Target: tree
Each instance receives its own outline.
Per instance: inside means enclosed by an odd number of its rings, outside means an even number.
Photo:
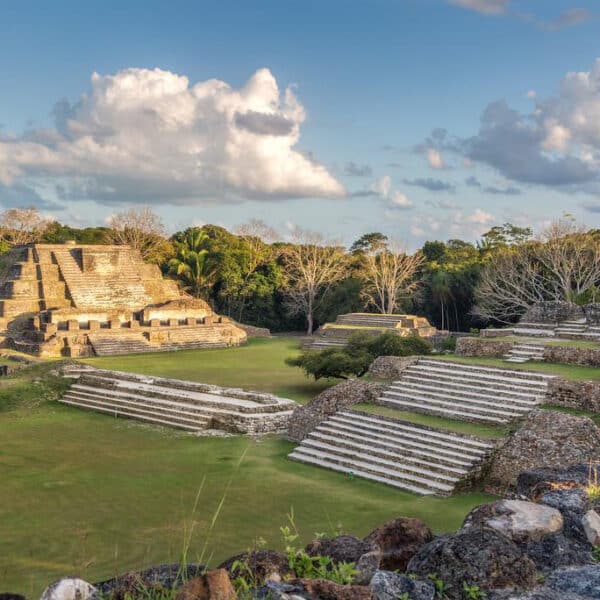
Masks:
[[[187,230],[174,236],[175,256],[168,262],[168,272],[182,281],[184,289],[195,297],[209,299],[211,289],[215,282],[217,271],[217,265],[206,246],[209,241],[209,236],[200,228],[188,228]]]
[[[321,301],[333,285],[344,277],[347,271],[347,260],[342,247],[334,243],[328,243],[321,234],[304,230],[298,230],[294,237],[294,243],[286,246],[284,250],[283,259],[287,272],[289,285],[287,292],[289,310],[291,314],[301,314],[305,316],[307,321],[307,333],[311,336],[314,326],[314,314]]]
[[[0,241],[7,246],[16,246],[39,241],[48,225],[48,220],[41,216],[38,210],[34,208],[11,208],[0,213]]]
[[[118,245],[127,245],[141,253],[143,259],[148,262],[162,262],[169,251],[169,246],[165,236],[165,228],[161,218],[149,207],[141,207],[126,210],[111,216],[109,220],[109,230],[107,234],[107,242]]]
[[[355,254],[370,252],[379,247],[386,244],[388,241],[388,237],[380,232],[373,232],[362,235],[359,239],[354,242],[350,248],[350,253]]]
[[[421,252],[409,255],[403,246],[397,242],[393,242],[389,245],[380,243],[373,247],[371,251],[365,254],[362,272],[362,277],[366,284],[363,293],[367,300],[382,314],[393,314],[397,308],[402,296],[406,296],[415,290],[419,283],[414,277],[423,260]]]
[[[530,227],[525,228],[514,225],[510,223],[505,223],[502,225],[493,227],[487,232],[482,235],[482,239],[479,245],[480,249],[484,251],[490,251],[502,247],[524,243],[532,238],[533,233]]]

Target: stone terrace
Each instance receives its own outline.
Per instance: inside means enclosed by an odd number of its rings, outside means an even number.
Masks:
[[[201,432],[205,430],[220,430],[232,433],[259,434],[285,431],[296,403],[270,394],[250,392],[187,381],[147,376],[116,371],[96,369],[77,365],[64,368],[64,376],[74,380],[72,386],[60,402],[70,405],[113,415],[182,429],[193,432]]]

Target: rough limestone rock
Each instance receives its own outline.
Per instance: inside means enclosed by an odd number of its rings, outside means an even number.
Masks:
[[[110,594],[116,594],[121,596],[133,592],[141,586],[150,590],[155,587],[170,589],[180,586],[184,582],[192,579],[201,576],[206,569],[204,565],[196,564],[189,564],[183,570],[180,564],[169,564],[165,565],[160,565],[136,572],[130,572],[115,578],[94,584],[101,596],[107,596]]]
[[[370,403],[375,402],[385,388],[382,384],[355,379],[350,379],[324,391],[307,404],[296,408],[290,420],[288,432],[288,437],[291,441],[300,442],[324,420],[338,411],[359,403]]]
[[[98,591],[93,585],[81,579],[75,578],[63,578],[49,585],[42,594],[40,600],[86,600],[92,597]]]
[[[502,358],[514,347],[514,342],[498,339],[494,339],[475,337],[462,337],[457,340],[456,351],[456,355],[471,357],[491,357]]]
[[[491,463],[487,487],[489,491],[502,494],[507,490],[516,486],[518,476],[521,472],[537,468],[552,467],[564,467],[589,462],[600,455],[600,430],[588,417],[580,417],[549,410],[535,410],[530,413],[524,421],[521,428],[511,435],[505,443],[496,452]]]
[[[546,397],[547,404],[583,410],[596,413],[600,411],[600,381],[596,380],[576,381],[557,377],[549,381]]]
[[[488,595],[486,600],[585,600],[582,596],[553,590],[545,586],[544,586],[530,592],[495,591]]]
[[[176,596],[176,600],[237,600],[237,595],[233,587],[228,574],[223,568],[209,571],[201,577],[197,577],[187,582],[181,589]]]
[[[289,566],[289,562],[287,558],[284,554],[270,550],[257,550],[250,552],[242,553],[228,559],[217,567],[220,569],[225,569],[233,579],[241,573],[234,572],[233,566],[235,562],[239,561],[246,564],[251,572],[255,582],[259,585],[268,580],[275,581],[281,581],[286,578],[295,577],[295,574]]]
[[[335,583],[331,581],[320,579],[302,579],[302,583],[306,592],[316,599],[323,600],[373,600],[373,596],[369,587],[354,585],[343,585]]]
[[[516,544],[496,531],[489,529],[468,528],[454,533],[440,536],[421,548],[408,564],[407,570],[424,578],[433,572],[448,585],[447,594],[449,598],[458,600],[463,598],[463,583],[479,586],[483,591],[506,588],[530,589],[536,586],[537,574],[535,563],[519,549]]]
[[[412,579],[405,575],[396,573],[389,571],[377,571],[372,578],[370,585],[374,600],[396,600],[403,594],[407,594],[408,600],[434,600],[435,596],[435,589],[434,584],[430,581],[423,581]]]
[[[557,323],[561,321],[582,319],[586,316],[582,307],[573,303],[558,301],[544,301],[535,304],[527,310],[521,319],[522,322],[533,323]]]
[[[485,526],[495,530],[517,543],[534,542],[561,531],[563,527],[563,519],[561,514],[557,509],[527,501],[517,500],[503,500],[496,502],[482,505],[474,509],[465,519],[464,528]]]
[[[582,525],[589,543],[593,546],[600,546],[600,515],[594,510],[590,510],[582,517]]]
[[[334,563],[345,562],[357,562],[362,555],[374,549],[373,544],[351,535],[343,535],[335,538],[324,538],[316,539],[306,546],[305,551],[311,556],[326,556],[332,559]]]
[[[588,565],[588,566],[560,569],[549,576],[546,582],[546,586],[551,589],[566,594],[570,593],[578,595],[583,598],[590,600],[600,599],[600,565]]]
[[[562,533],[558,533],[547,537],[541,540],[527,543],[519,546],[522,551],[535,563],[539,571],[546,574],[563,567],[589,564],[591,561],[590,547],[586,544],[582,544],[579,540],[567,536]]]
[[[26,600],[25,596],[21,595],[22,594],[8,593],[0,593],[0,600]]]
[[[381,550],[382,554],[379,569],[395,571],[393,570],[405,571],[408,564],[411,559],[419,549],[433,540],[433,533],[425,523],[419,519],[405,517],[401,517],[386,523],[372,532],[365,538],[366,542],[376,544]]]

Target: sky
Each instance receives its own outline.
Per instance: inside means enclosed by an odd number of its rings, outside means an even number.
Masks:
[[[538,230],[567,212],[589,227],[600,227],[600,4],[592,0],[368,0],[70,1],[3,0],[0,4],[0,207],[35,206],[48,216],[75,226],[103,225],[111,215],[133,206],[150,206],[161,215],[170,232],[208,222],[231,228],[255,217],[288,236],[297,228],[320,231],[329,239],[349,244],[365,232],[380,231],[416,249],[426,240],[460,238],[474,241],[493,226],[508,222]]]

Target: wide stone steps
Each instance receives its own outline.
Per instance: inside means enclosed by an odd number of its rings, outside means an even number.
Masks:
[[[195,423],[189,422],[183,419],[166,418],[159,413],[151,413],[147,411],[128,409],[103,403],[80,399],[76,397],[66,397],[60,401],[65,404],[81,408],[85,408],[119,417],[119,416],[136,420],[146,421],[155,424],[172,427],[194,432],[198,432],[206,429],[207,425],[199,422]]]
[[[504,357],[507,362],[511,362],[522,363],[531,360],[544,360],[544,350],[545,346],[541,344],[525,343],[521,344],[517,344],[511,348],[511,349]]]
[[[135,353],[155,352],[158,348],[152,345],[144,338],[142,334],[134,335],[105,336],[88,334],[88,338],[96,355],[100,356],[120,354]]]
[[[420,359],[416,364],[409,366],[400,379],[385,390],[379,399],[379,404],[400,410],[417,412],[461,420],[494,424],[503,424],[525,415],[538,405],[544,402],[548,382],[553,376],[532,372],[486,367],[432,359]]]
[[[455,488],[457,483],[485,458],[492,449],[492,444],[466,436],[455,435],[405,422],[356,411],[340,411],[323,422],[289,455],[290,459],[382,483],[410,492],[423,495],[449,495]]]
[[[286,427],[295,406],[294,402],[268,394],[249,392],[237,389],[229,389],[193,382],[151,377],[122,372],[73,367],[65,368],[64,376],[76,379],[61,401],[89,409],[115,415],[154,421],[164,425],[170,425],[196,431],[210,427],[225,430],[232,433],[267,433],[280,432]]]

